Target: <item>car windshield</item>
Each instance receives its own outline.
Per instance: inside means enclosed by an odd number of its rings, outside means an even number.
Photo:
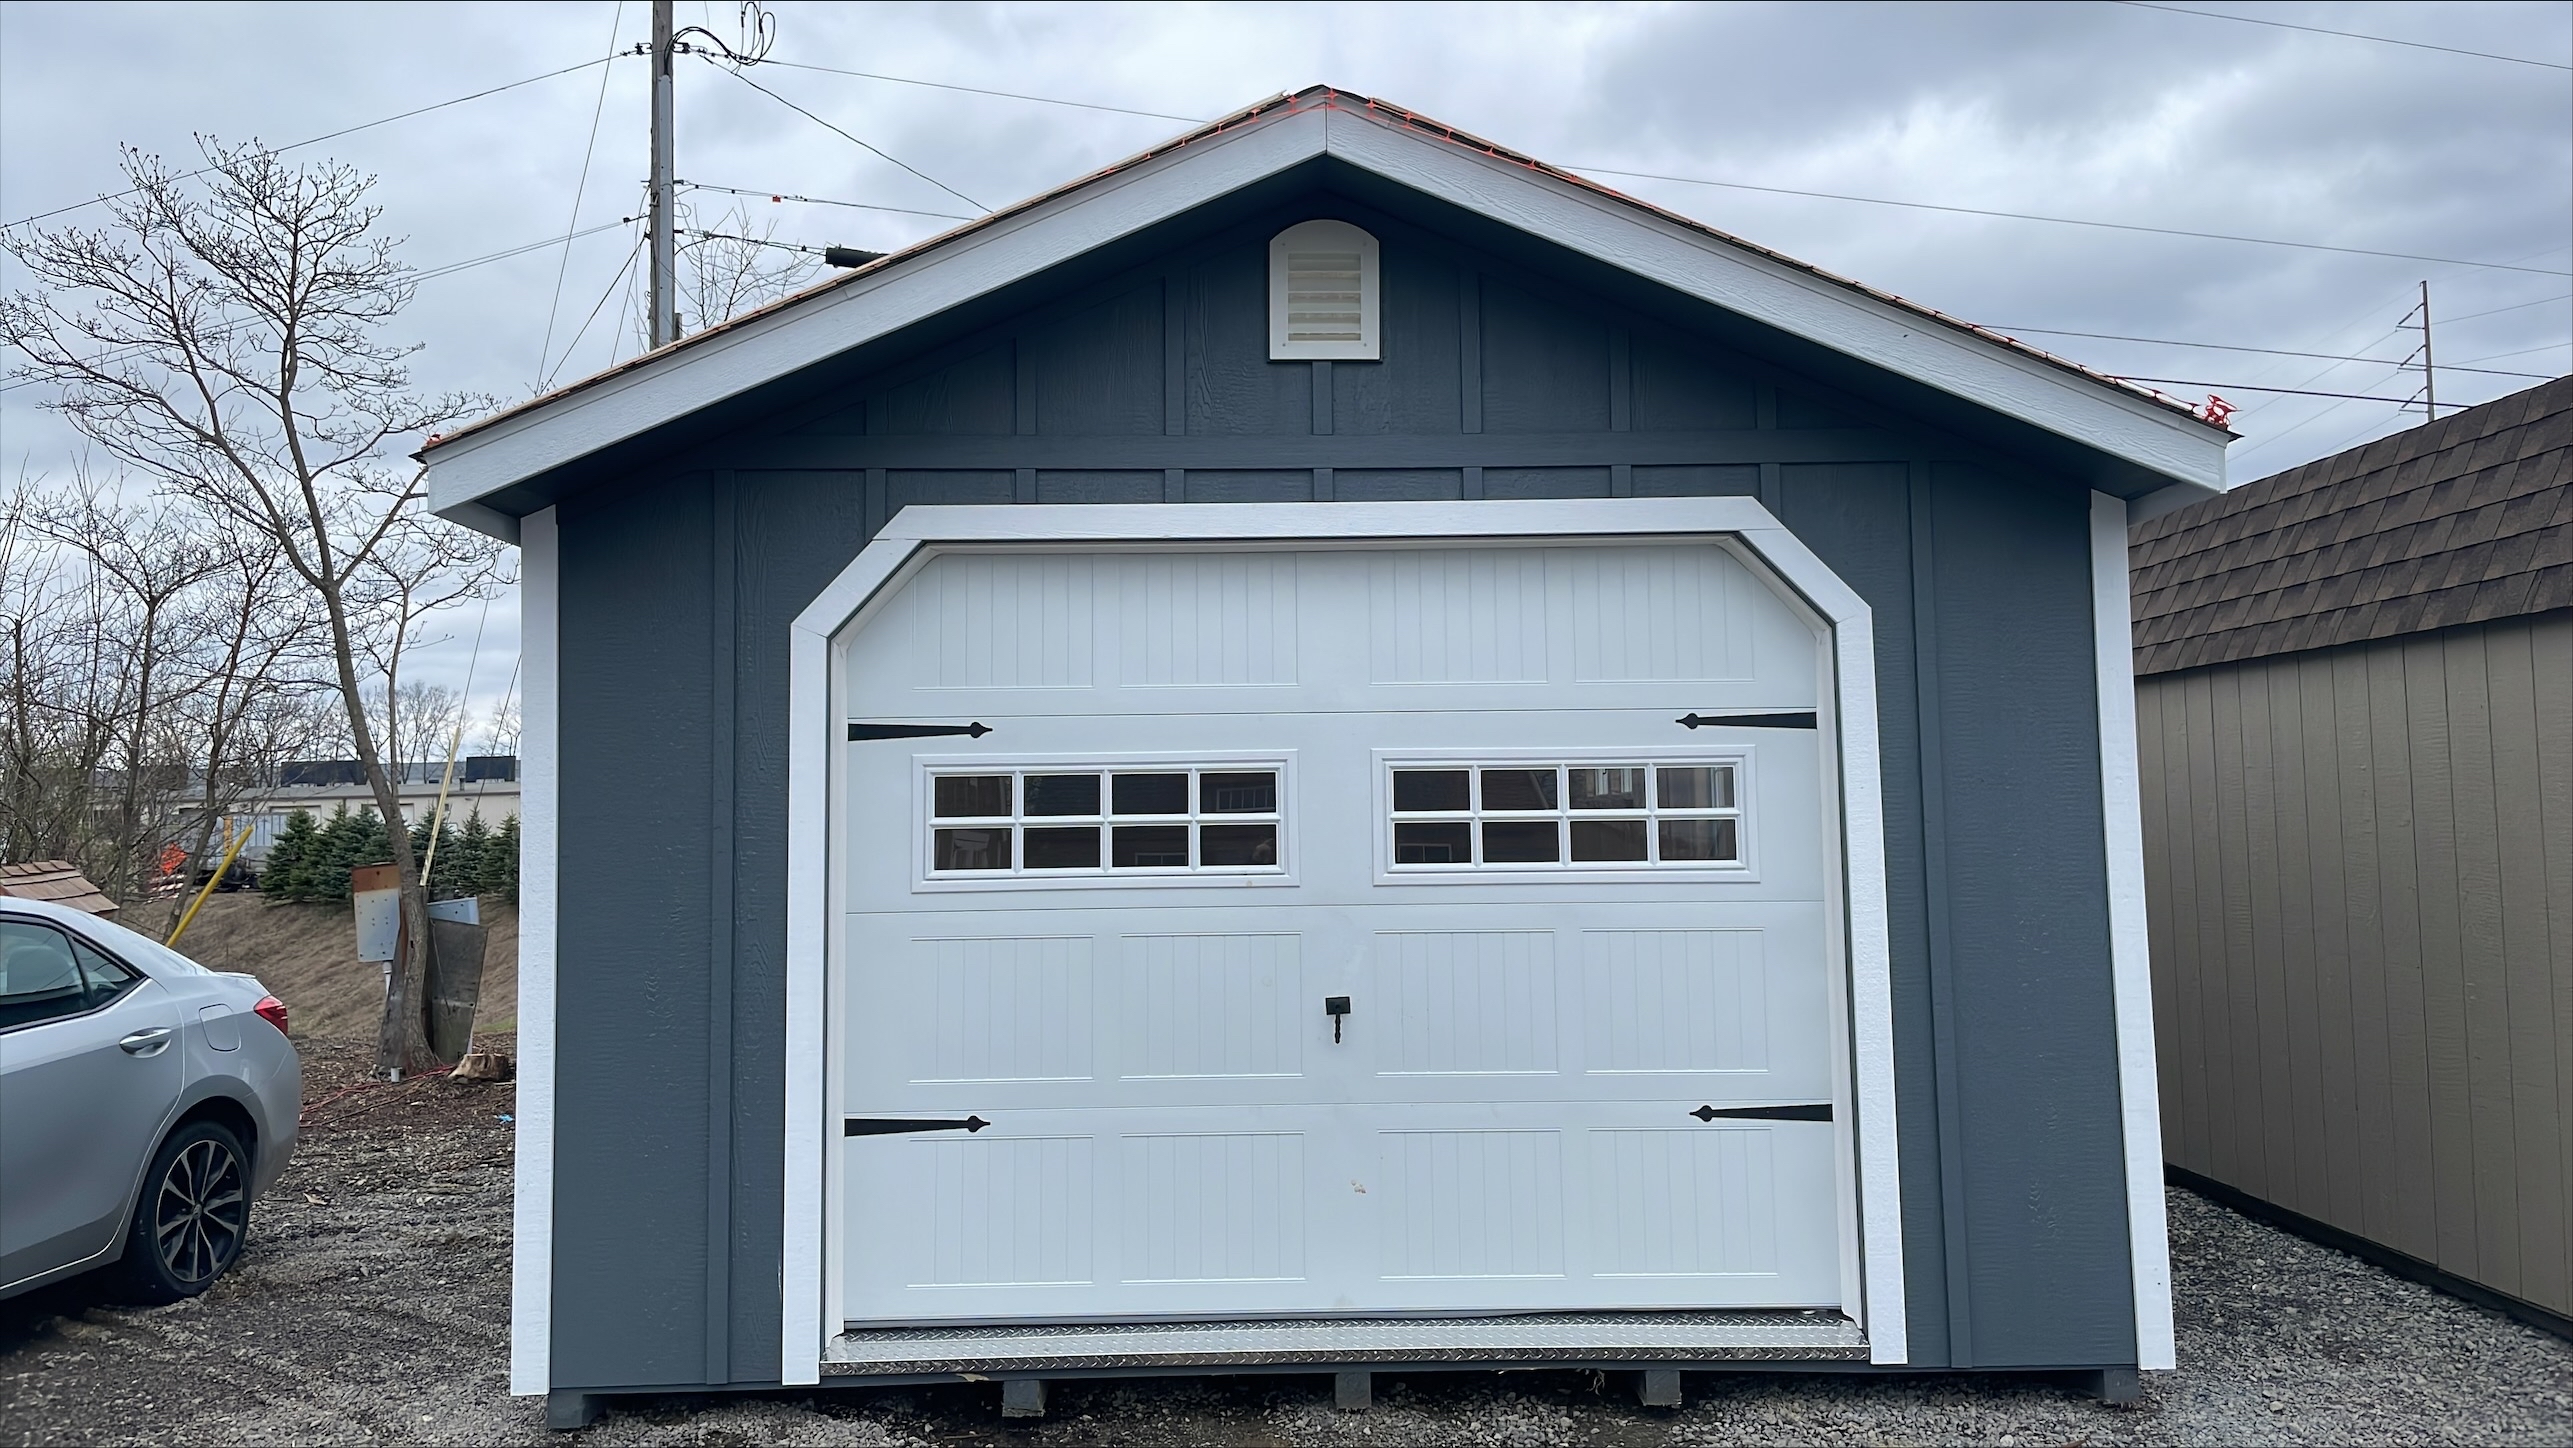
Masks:
[[[77,928],[106,951],[155,974],[208,975],[215,973],[156,940],[108,920],[94,918],[81,922]]]

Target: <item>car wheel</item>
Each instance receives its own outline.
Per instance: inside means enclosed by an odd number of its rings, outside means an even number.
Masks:
[[[213,1121],[197,1121],[172,1132],[155,1155],[135,1208],[122,1263],[129,1294],[142,1301],[168,1303],[201,1293],[239,1258],[246,1236],[250,1207],[248,1155],[232,1132]]]

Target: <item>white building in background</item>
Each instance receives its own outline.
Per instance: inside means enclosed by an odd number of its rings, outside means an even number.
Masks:
[[[321,825],[344,803],[352,812],[375,805],[375,797],[357,760],[292,761],[281,768],[278,785],[245,798],[231,813],[234,829],[248,823],[253,829],[240,858],[255,870],[296,809],[309,811]],[[519,761],[515,755],[459,757],[447,787],[446,821],[457,829],[476,812],[492,829],[520,813]],[[399,766],[399,793],[405,822],[415,822],[436,810],[445,760],[407,762]]]

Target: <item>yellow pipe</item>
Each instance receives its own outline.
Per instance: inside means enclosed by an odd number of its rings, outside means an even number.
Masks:
[[[220,862],[164,942],[165,945],[174,947],[207,899],[214,890],[255,828],[255,820],[252,825],[246,826],[231,841]]]
[[[443,826],[443,818],[457,755],[460,749],[462,726],[460,722],[453,735],[432,819],[432,828],[426,853],[420,865],[420,878],[425,894]]]

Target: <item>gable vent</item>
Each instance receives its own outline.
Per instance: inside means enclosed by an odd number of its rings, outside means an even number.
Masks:
[[[1377,360],[1380,356],[1378,323],[1381,301],[1377,241],[1370,233],[1343,221],[1310,221],[1290,228],[1273,238],[1270,249],[1271,358],[1278,360]]]

